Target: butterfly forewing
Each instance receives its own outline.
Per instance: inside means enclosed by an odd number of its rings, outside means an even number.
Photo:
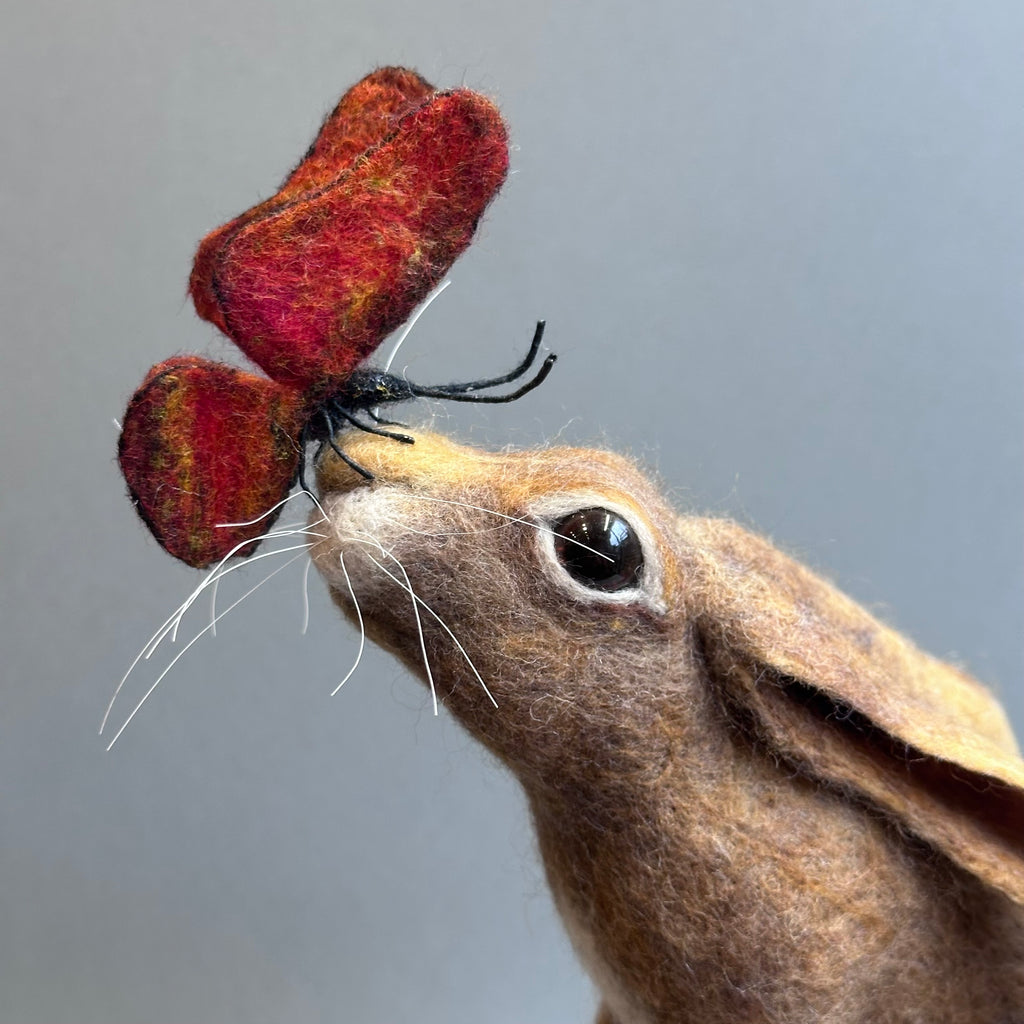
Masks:
[[[227,332],[247,356],[278,382],[322,396],[343,381],[424,299],[471,240],[480,217],[506,176],[508,159],[506,131],[495,106],[478,94],[462,90],[435,96],[401,120],[394,134],[328,187],[242,225],[221,249],[212,282]]]
[[[301,161],[273,196],[207,235],[199,245],[194,261],[189,287],[198,314],[225,331],[222,312],[213,288],[213,277],[218,257],[226,243],[239,228],[282,207],[306,194],[322,189],[343,174],[366,151],[377,146],[393,132],[400,117],[422,103],[435,92],[433,86],[415,72],[404,68],[384,67],[368,75],[346,92],[323,124],[316,138]]]

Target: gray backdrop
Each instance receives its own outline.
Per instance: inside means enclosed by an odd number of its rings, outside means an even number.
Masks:
[[[494,410],[416,408],[406,414],[482,444],[597,443],[632,452],[659,473],[681,506],[736,516],[768,533],[931,650],[969,665],[1024,720],[1021,685],[1022,537],[1023,9],[1018,2],[828,2],[493,3],[441,2],[27,0],[6,9],[0,49],[3,375],[2,598],[3,674],[0,708],[0,1023],[269,1021],[585,1021],[595,1002],[552,913],[517,788],[445,717],[433,719],[424,690],[383,656],[371,653],[338,698],[327,695],[353,659],[357,639],[311,579],[311,628],[302,637],[302,564],[285,570],[184,657],[110,755],[95,734],[106,699],[136,650],[197,579],[162,553],[133,516],[114,461],[115,418],[149,366],[176,351],[229,351],[184,298],[191,255],[201,235],[272,192],[343,89],[379,63],[408,63],[444,87],[463,82],[497,97],[513,129],[515,172],[446,291],[413,333],[402,360],[415,380],[440,381],[504,369],[543,315],[561,360],[547,385],[518,405]],[[131,684],[121,715],[156,675],[149,665]]]

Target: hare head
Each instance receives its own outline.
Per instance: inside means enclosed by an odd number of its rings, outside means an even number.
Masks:
[[[328,523],[312,557],[341,610],[432,685],[439,701],[518,776],[528,796],[549,881],[573,942],[602,992],[604,1021],[1006,1021],[1024,1019],[1024,769],[1001,707],[976,681],[922,653],[814,574],[733,522],[677,515],[635,465],[614,454],[579,448],[488,454],[424,433],[408,448],[371,435],[349,433],[338,440],[346,457],[373,474],[369,481],[330,451],[321,459],[318,482]]]

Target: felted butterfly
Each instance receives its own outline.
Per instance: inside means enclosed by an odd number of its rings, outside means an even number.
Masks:
[[[231,555],[250,556],[277,514],[267,515],[303,476],[307,442],[332,443],[335,431],[345,422],[410,443],[412,438],[365,423],[358,412],[386,425],[373,410],[380,405],[420,396],[469,401],[510,401],[541,382],[555,359],[549,355],[535,377],[510,395],[481,396],[476,391],[521,378],[533,363],[544,327],[539,323],[527,358],[512,372],[490,379],[430,388],[360,365],[433,289],[471,240],[480,217],[504,181],[508,165],[507,132],[492,102],[464,88],[440,93],[414,71],[382,67],[361,80],[342,97],[303,158],[275,195],[206,236],[197,249],[189,289],[198,314],[221,329],[267,377],[194,355],[175,356],[154,366],[128,404],[119,443],[119,461],[137,512],[166,551],[198,569]]]

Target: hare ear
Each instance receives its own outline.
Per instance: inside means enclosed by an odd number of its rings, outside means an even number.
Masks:
[[[937,848],[961,867],[1024,904],[1024,767],[1002,708],[978,682],[921,652],[839,592],[767,543],[729,522],[689,519],[681,521],[687,559],[693,559],[686,577],[709,670],[735,712],[777,754],[824,783],[877,806],[905,830]]]

